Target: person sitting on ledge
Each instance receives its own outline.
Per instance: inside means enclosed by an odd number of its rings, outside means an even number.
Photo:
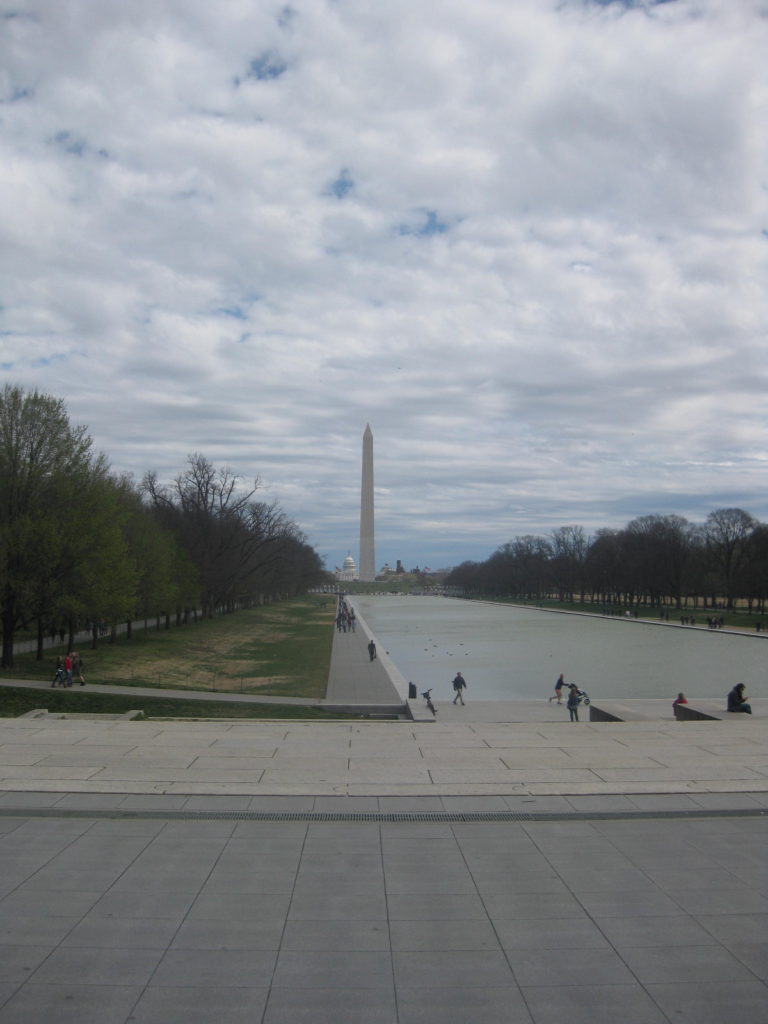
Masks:
[[[683,704],[687,704],[688,702],[684,694],[681,691],[673,702],[673,716],[677,717],[676,716],[676,710],[677,706]]]
[[[728,694],[727,699],[727,712],[740,712],[752,715],[752,710],[750,705],[746,700],[744,693],[745,688],[745,684],[740,683],[735,685]]]

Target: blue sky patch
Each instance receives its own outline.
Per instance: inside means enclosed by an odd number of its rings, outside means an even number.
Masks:
[[[78,156],[83,156],[86,150],[87,146],[85,139],[74,136],[69,130],[64,130],[57,133],[53,138],[53,142],[60,146],[68,153]]]
[[[28,88],[14,88],[7,97],[0,101],[3,103],[16,103],[32,96],[32,90]]]
[[[342,168],[337,178],[329,187],[328,192],[337,198],[342,199],[346,197],[354,188],[354,182],[346,168]]]
[[[250,62],[246,77],[262,81],[267,81],[276,79],[285,73],[287,69],[287,64],[274,54],[267,52]]]
[[[413,235],[419,237],[429,237],[447,232],[449,227],[448,223],[440,219],[436,211],[427,209],[422,211],[424,218],[421,224],[415,226],[413,225],[401,224],[398,228],[398,232],[402,235]]]
[[[676,2],[678,0],[587,0],[587,2],[606,7],[611,6],[620,6],[628,9],[641,8],[648,8]]]

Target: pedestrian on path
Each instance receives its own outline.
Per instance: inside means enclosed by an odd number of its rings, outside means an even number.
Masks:
[[[463,707],[465,703],[463,697],[462,690],[467,687],[466,682],[460,671],[458,672],[454,679],[452,684],[455,692],[455,696],[453,702],[454,706],[459,700]]]
[[[81,686],[85,686],[85,680],[83,674],[84,665],[83,660],[79,654],[75,652],[72,656],[73,666],[73,674],[76,675]]]
[[[562,672],[555,683],[554,690],[555,690],[554,695],[549,698],[550,703],[554,698],[558,704],[562,704],[562,690],[564,685],[564,675]]]
[[[59,655],[56,660],[55,673],[51,686],[53,688],[58,684],[65,687],[66,680],[63,657]]]
[[[578,707],[581,701],[581,698],[578,691],[578,687],[574,684],[569,684],[569,693],[567,701],[567,706],[570,716],[570,722],[579,721],[578,711]]]
[[[367,645],[368,649],[369,657],[371,662],[376,659],[377,655],[375,643],[372,638]]]

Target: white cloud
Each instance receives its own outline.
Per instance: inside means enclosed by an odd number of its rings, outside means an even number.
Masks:
[[[768,216],[765,179],[768,18],[758,0],[672,0],[663,4],[544,0],[445,0],[437,9],[400,0],[317,0],[256,6],[243,0],[134,0],[129,4],[25,0],[0,34],[0,266],[3,276],[0,360],[8,379],[61,395],[117,469],[172,477],[196,450],[251,479],[257,475],[333,565],[356,547],[361,435],[367,421],[375,432],[379,560],[429,563],[482,556],[515,535],[579,521],[590,529],[660,510],[700,517],[716,506],[737,504],[764,518]]]

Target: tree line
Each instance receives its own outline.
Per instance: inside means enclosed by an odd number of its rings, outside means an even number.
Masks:
[[[91,625],[94,645],[104,623],[113,628],[119,622],[137,619],[185,622],[197,608],[206,616],[297,594],[326,578],[320,557],[278,504],[257,500],[258,479],[249,490],[228,469],[215,467],[201,454],[190,455],[186,467],[171,484],[164,484],[150,471],[138,485],[130,476],[112,474],[105,456],[95,453],[86,427],[71,425],[62,399],[7,384],[0,393],[0,626],[2,630],[2,668],[13,667],[14,638],[19,628],[36,631],[38,658],[43,656],[43,637],[63,628],[70,637],[87,623]]]
[[[549,596],[565,602],[577,600],[629,607],[641,604],[679,608],[700,606],[733,610],[737,602],[745,604],[750,613],[764,614],[768,585],[768,527],[740,508],[724,508],[710,512],[703,524],[695,524],[678,515],[646,515],[632,520],[622,529],[601,529],[589,537],[581,526],[562,526],[546,536],[524,535],[502,545],[485,562],[466,562],[453,569],[444,583],[466,593],[506,596],[535,601]]]

